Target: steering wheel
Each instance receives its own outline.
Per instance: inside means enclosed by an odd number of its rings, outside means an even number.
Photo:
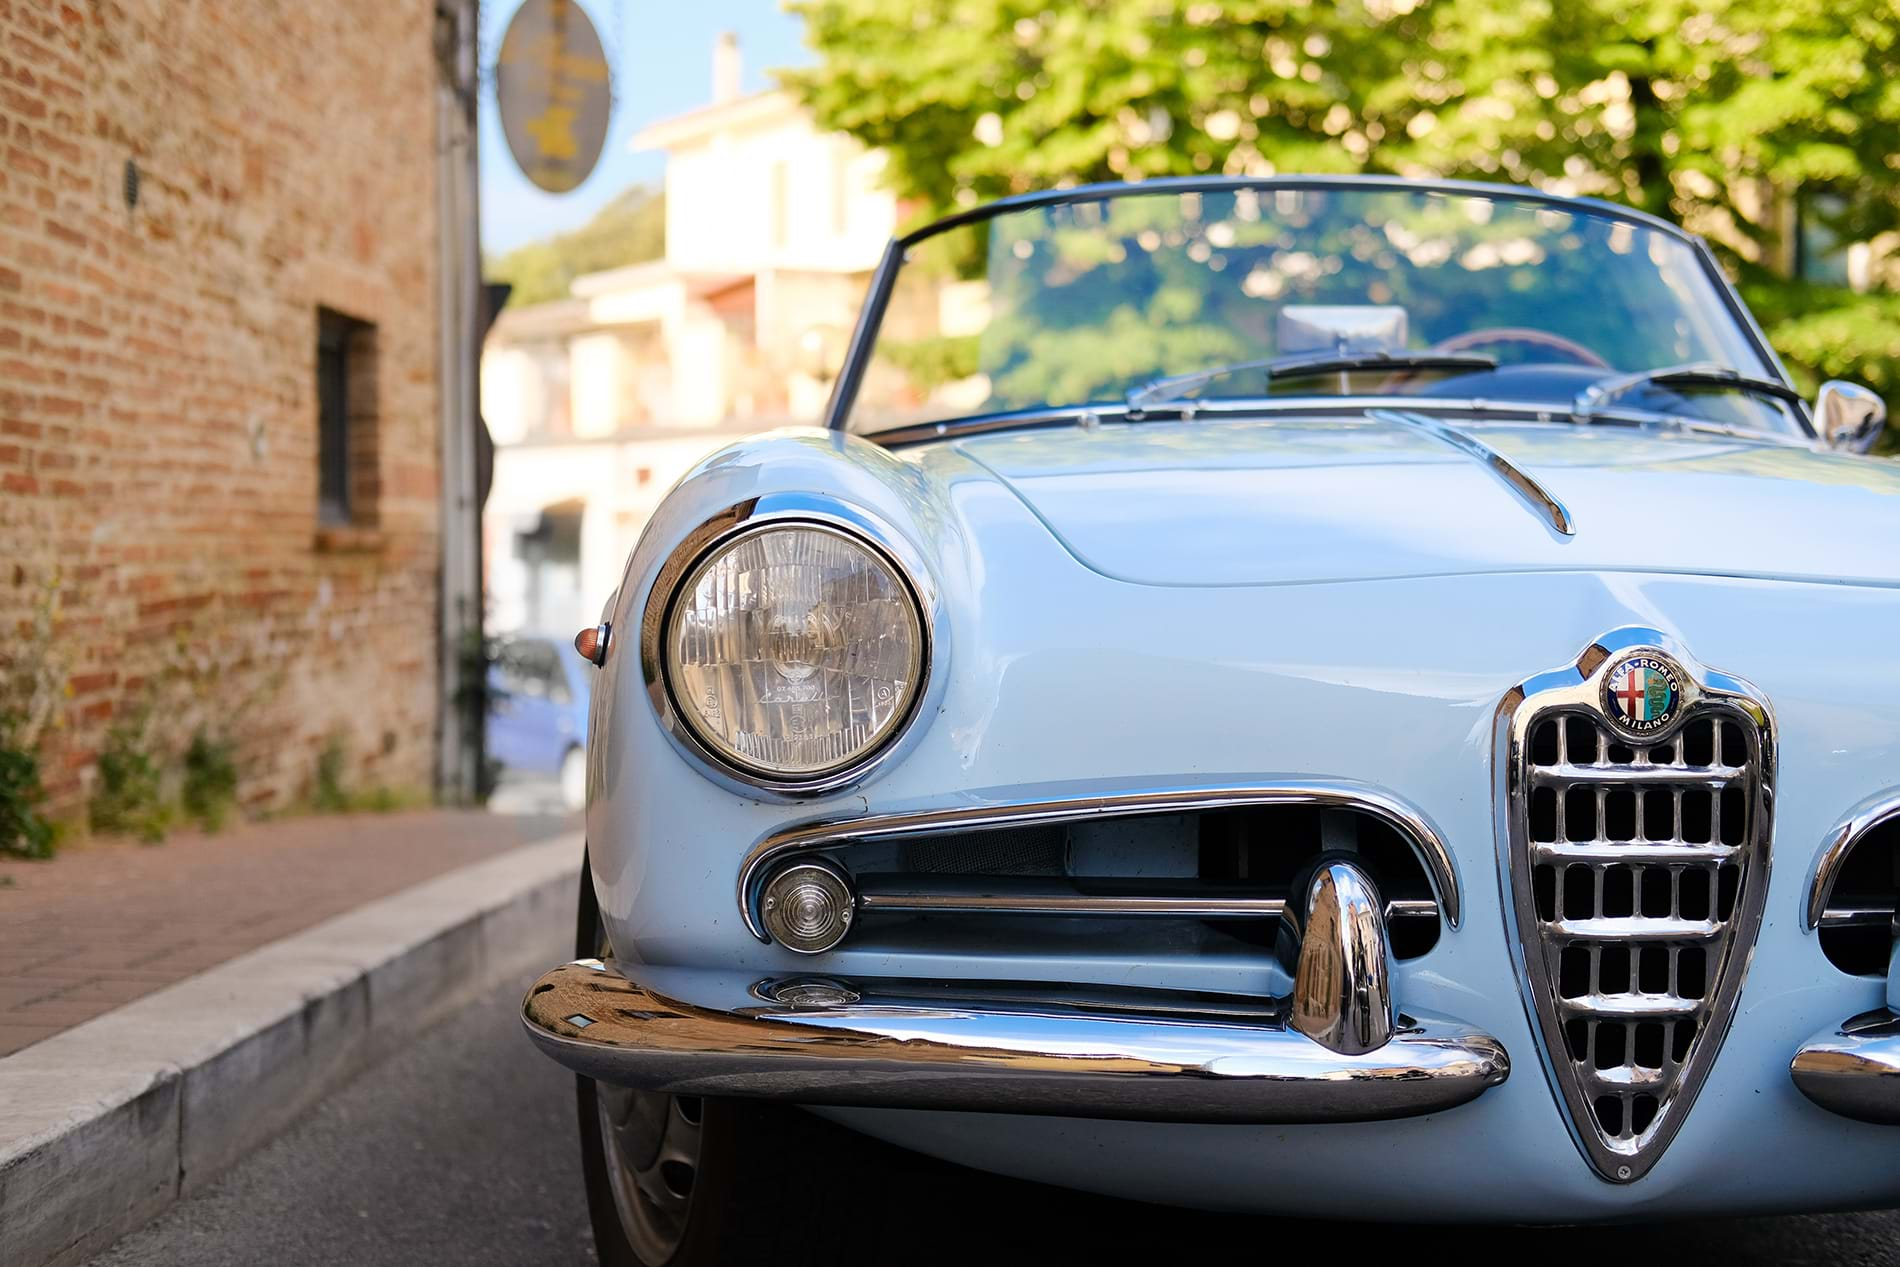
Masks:
[[[1454,353],[1494,344],[1519,344],[1557,353],[1573,363],[1594,368],[1609,368],[1608,362],[1585,346],[1559,335],[1531,328],[1513,327],[1491,327],[1468,331],[1443,340],[1428,350],[1435,353]]]

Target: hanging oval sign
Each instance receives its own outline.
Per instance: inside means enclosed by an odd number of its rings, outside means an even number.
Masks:
[[[525,0],[510,21],[499,51],[496,69],[497,100],[505,138],[517,165],[533,184],[551,193],[565,193],[579,186],[593,170],[604,144],[611,112],[611,88],[608,66],[594,26],[576,0]]]

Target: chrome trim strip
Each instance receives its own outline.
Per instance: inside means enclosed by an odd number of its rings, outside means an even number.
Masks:
[[[1188,785],[1152,790],[1038,801],[1001,802],[808,823],[772,832],[753,846],[739,868],[736,897],[746,926],[760,941],[769,941],[758,918],[757,897],[765,875],[782,859],[798,853],[930,834],[1152,813],[1165,814],[1250,806],[1290,805],[1359,810],[1381,818],[1410,839],[1431,880],[1438,904],[1451,928],[1458,928],[1461,913],[1460,890],[1451,851],[1440,833],[1420,811],[1392,795],[1345,781],[1315,781],[1261,786]]]
[[[1270,1001],[1179,992],[820,978],[745,983],[728,975],[581,959],[544,974],[523,999],[523,1027],[538,1048],[564,1066],[604,1082],[680,1095],[743,1096],[801,1103],[1037,1114],[1124,1120],[1271,1124],[1384,1120],[1442,1111],[1469,1101],[1507,1078],[1510,1059],[1496,1039],[1456,1021],[1403,1015],[1391,1041],[1362,1055],[1333,1052],[1287,1026],[1285,1006]]]
[[[1200,399],[1152,406],[1144,413],[1148,419],[1175,414],[1185,421],[1203,417],[1223,419],[1270,418],[1289,415],[1298,420],[1363,416],[1375,409],[1401,410],[1426,416],[1453,415],[1466,422],[1532,421],[1572,427],[1566,402],[1382,395],[1360,396],[1301,396]],[[1004,431],[1097,424],[1153,425],[1132,420],[1125,402],[1115,401],[1066,406],[1049,406],[903,424],[859,435],[870,442],[885,447]],[[1810,435],[1751,429],[1656,411],[1610,406],[1593,415],[1593,424],[1638,427],[1665,426],[1691,433],[1732,438],[1749,443],[1808,448],[1814,443]]]
[[[1893,924],[1896,912],[1893,906],[1848,906],[1824,908],[1820,916],[1818,928],[1889,927]]]
[[[674,746],[718,782],[743,795],[787,800],[822,795],[862,781],[906,747],[919,731],[918,719],[931,713],[926,704],[940,692],[946,618],[943,603],[923,554],[901,533],[872,514],[839,499],[819,494],[772,494],[731,506],[705,521],[676,546],[656,574],[642,610],[639,635],[641,674],[657,719]],[[844,767],[809,777],[777,777],[734,764],[705,745],[675,707],[664,669],[663,646],[667,621],[680,581],[704,558],[742,535],[777,524],[803,523],[841,533],[877,552],[907,587],[918,607],[923,640],[917,685],[907,714],[880,746]]]
[[[1569,666],[1538,675],[1506,693],[1496,712],[1495,806],[1504,823],[1499,859],[1512,950],[1545,1072],[1579,1150],[1601,1178],[1622,1184],[1642,1178],[1664,1152],[1685,1119],[1723,1044],[1753,955],[1769,886],[1778,734],[1767,698],[1744,680],[1705,668],[1667,635],[1653,629],[1627,626],[1598,638]],[[1605,771],[1604,785],[1625,784],[1642,777],[1664,784],[1717,786],[1732,767],[1686,767],[1679,763],[1652,764],[1645,754],[1654,744],[1674,745],[1686,724],[1711,714],[1738,722],[1751,734],[1759,770],[1747,837],[1727,854],[1695,860],[1708,868],[1726,862],[1741,868],[1739,893],[1727,924],[1715,919],[1717,896],[1711,876],[1708,919],[1647,917],[1568,919],[1559,898],[1554,920],[1541,920],[1533,890],[1534,865],[1586,865],[1597,871],[1618,861],[1641,865],[1662,846],[1707,852],[1709,846],[1633,839],[1628,859],[1561,860],[1538,853],[1607,848],[1607,840],[1567,842],[1561,815],[1555,844],[1532,846],[1528,817],[1531,791],[1540,785],[1529,760],[1531,726],[1552,713],[1585,716],[1609,740],[1638,750],[1640,760]],[[1706,966],[1699,1025],[1682,1064],[1666,1052],[1662,1078],[1647,1078],[1648,1067],[1625,1058],[1628,1076],[1613,1077],[1572,1060],[1563,1025],[1577,1016],[1612,1022],[1656,1015],[1650,996],[1637,988],[1612,996],[1597,995],[1596,950],[1589,969],[1591,994],[1562,999],[1556,961],[1571,943],[1713,943],[1719,956]],[[1621,739],[1605,714],[1605,681],[1618,663],[1639,652],[1667,658],[1680,668],[1682,696],[1675,719],[1650,736]],[[1659,1105],[1646,1131],[1608,1139],[1599,1130],[1588,1083],[1651,1087]],[[1551,771],[1572,771],[1568,753],[1560,750]],[[1615,1003],[1596,1008],[1592,1000],[1613,996]],[[1710,844],[1719,843],[1719,830],[1711,820]]]
[[[1561,535],[1575,536],[1574,520],[1565,506],[1540,483],[1501,453],[1475,437],[1444,420],[1406,410],[1379,409],[1368,412],[1369,417],[1406,426],[1422,432],[1481,462],[1509,488],[1540,519]]]
[[[1900,1125],[1900,1016],[1884,1007],[1851,1018],[1835,1029],[1818,1034],[1802,1045],[1791,1061],[1790,1074],[1798,1089],[1817,1105],[1842,1116],[1875,1124]]]
[[[1811,931],[1820,927],[1826,914],[1826,905],[1848,856],[1861,839],[1874,830],[1900,817],[1900,796],[1885,792],[1880,798],[1869,802],[1854,811],[1834,829],[1815,864],[1804,912],[1804,928]]]
[[[1018,883],[1011,877],[985,879],[981,889],[938,890],[912,883],[893,884],[894,877],[867,875],[858,878],[858,910],[865,914],[928,914],[1070,916],[1120,918],[1176,918],[1199,919],[1241,918],[1278,919],[1286,908],[1287,900],[1280,896],[1229,893],[1210,887],[1197,891],[1164,892],[1165,880],[1142,886],[1152,891],[1106,892],[1088,891],[1071,882],[1023,877]],[[1438,902],[1428,899],[1387,900],[1382,909],[1385,919],[1438,918]],[[903,882],[927,879],[922,876],[906,876]]]
[[[1025,208],[1093,201],[1136,194],[1216,193],[1245,188],[1268,190],[1384,190],[1418,194],[1442,193],[1530,203],[1639,224],[1691,245],[1699,241],[1680,226],[1640,210],[1596,198],[1559,194],[1525,185],[1450,179],[1423,179],[1375,174],[1331,174],[1246,177],[1211,175],[1160,177],[1134,181],[1108,181],[1013,195],[954,213],[921,227],[898,239],[906,248],[957,226]]]

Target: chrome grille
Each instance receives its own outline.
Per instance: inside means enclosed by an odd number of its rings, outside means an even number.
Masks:
[[[1653,736],[1626,735],[1609,720],[1602,703],[1602,675],[1629,655],[1599,646],[1575,669],[1528,684],[1511,711],[1511,882],[1528,986],[1551,1069],[1586,1156],[1605,1178],[1629,1182],[1647,1171],[1678,1129],[1726,1031],[1759,921],[1765,881],[1773,745],[1766,708],[1743,683],[1715,674],[1703,680],[1685,668],[1681,716]]]
[[[820,856],[851,875],[859,896],[854,945],[912,948],[933,938],[982,936],[985,950],[1005,949],[1013,936],[1041,939],[1058,932],[1073,947],[1090,935],[1125,943],[1124,920],[1148,920],[1157,941],[1211,960],[1208,944],[1243,953],[1272,945],[1290,888],[1313,859],[1335,849],[1354,852],[1385,898],[1394,956],[1403,960],[1428,953],[1443,927],[1457,927],[1459,894],[1447,847],[1429,823],[1401,802],[1356,784],[1315,781],[1296,785],[1191,785],[1090,795],[1061,800],[1005,802],[819,822],[780,831],[758,842],[740,870],[739,906],[753,935],[769,940],[758,918],[759,897],[767,878],[796,857]]]

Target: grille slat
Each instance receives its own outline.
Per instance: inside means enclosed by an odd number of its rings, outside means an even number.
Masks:
[[[1641,1176],[1678,1128],[1733,1013],[1740,969],[1760,920],[1773,754],[1765,707],[1746,689],[1713,692],[1684,672],[1680,711],[1652,736],[1629,735],[1607,720],[1606,679],[1629,652],[1566,676],[1560,672],[1528,685],[1509,723],[1511,737],[1511,871],[1530,987],[1566,1107],[1578,1122],[1585,1154],[1604,1176],[1624,1182]]]
[[[1598,839],[1585,841],[1538,842],[1532,845],[1533,860],[1539,863],[1609,863],[1672,866],[1679,864],[1718,864],[1733,859],[1737,852],[1735,847],[1716,844],[1686,844],[1671,842],[1653,842],[1637,843]]]
[[[1673,1073],[1668,1067],[1660,1069],[1650,1069],[1632,1066],[1620,1066],[1609,1070],[1594,1071],[1591,1077],[1593,1087],[1607,1093],[1616,1094],[1627,1088],[1652,1088],[1665,1085]]]
[[[1531,785],[1561,788],[1581,785],[1599,788],[1627,784],[1718,789],[1750,777],[1748,770],[1741,767],[1711,766],[1685,767],[1677,765],[1639,764],[1593,766],[1564,763],[1556,766],[1531,768],[1529,774]]]
[[[1626,942],[1648,942],[1681,940],[1705,941],[1723,936],[1727,930],[1722,922],[1712,920],[1692,921],[1667,918],[1615,917],[1604,916],[1600,905],[1597,916],[1589,919],[1566,919],[1546,924],[1545,935],[1559,941]],[[1599,885],[1599,896],[1605,886]]]
[[[1678,998],[1667,994],[1591,994],[1558,1000],[1558,1006],[1564,1013],[1605,1018],[1628,1018],[1685,1015],[1691,1015],[1701,1007],[1699,1000]]]

